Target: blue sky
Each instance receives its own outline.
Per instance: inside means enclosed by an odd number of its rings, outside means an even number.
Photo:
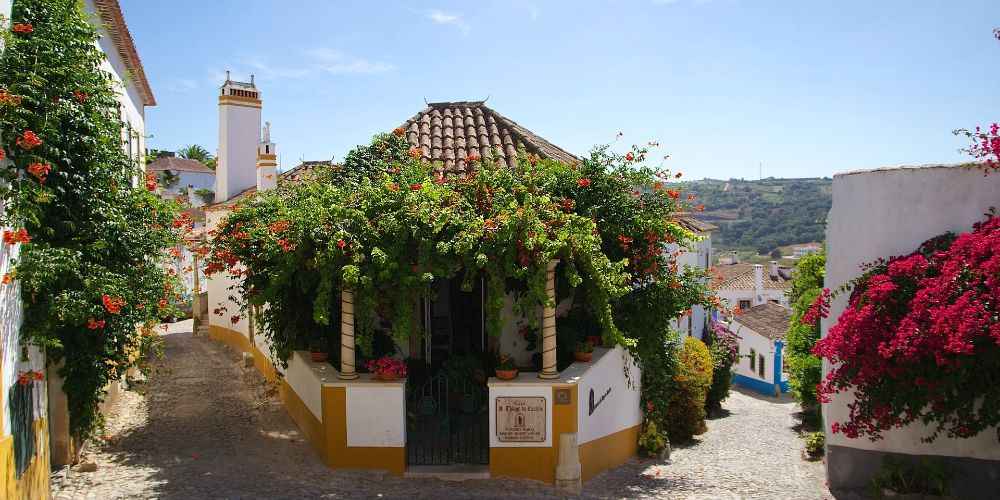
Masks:
[[[338,158],[376,133],[393,129],[432,101],[489,99],[487,105],[573,153],[581,154],[624,133],[617,146],[657,139],[671,158],[666,165],[693,178],[756,178],[762,161],[764,177],[828,176],[841,171],[890,165],[959,161],[962,143],[950,130],[1000,120],[1000,43],[990,33],[1000,24],[1000,2],[993,0],[944,1],[878,1],[678,0],[590,1],[375,2],[231,0],[151,2],[147,0],[120,1],[159,104],[146,112],[150,147],[169,149],[196,142],[214,151],[217,145],[217,89],[229,68],[237,79],[254,72],[264,97],[264,119],[272,122],[284,169],[303,159]]]

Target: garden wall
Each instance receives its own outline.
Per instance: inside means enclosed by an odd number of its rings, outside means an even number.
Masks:
[[[983,214],[992,206],[1000,206],[1000,174],[985,176],[981,169],[955,166],[930,165],[849,172],[833,176],[833,204],[828,217],[827,238],[826,288],[835,289],[860,274],[859,265],[879,258],[911,253],[925,240],[947,231],[962,232],[970,230],[973,223],[983,219]],[[886,433],[884,441],[872,442],[865,438],[851,439],[829,432],[830,423],[847,419],[850,397],[840,396],[822,407],[826,426],[828,483],[832,489],[864,487],[881,464],[882,457],[887,454],[927,455],[946,456],[960,469],[956,474],[956,487],[966,489],[954,492],[960,498],[974,497],[978,491],[993,491],[1000,482],[1000,447],[996,432],[989,430],[972,439],[950,439],[942,437],[929,444],[920,440],[931,433],[922,425],[913,425]],[[846,306],[849,295],[841,294],[832,303],[829,317],[821,323],[824,337]],[[829,371],[830,366],[824,362],[824,372]]]

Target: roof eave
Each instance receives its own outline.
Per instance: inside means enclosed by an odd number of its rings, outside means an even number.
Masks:
[[[141,95],[144,106],[151,107],[157,104],[133,40],[126,23],[118,0],[94,0],[94,4],[102,19],[117,49],[120,56],[128,68]]]

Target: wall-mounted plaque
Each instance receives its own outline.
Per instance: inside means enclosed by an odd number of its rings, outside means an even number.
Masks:
[[[567,388],[556,388],[554,394],[555,404],[560,405],[570,405],[572,402],[571,391]]]
[[[546,441],[546,399],[542,397],[497,397],[495,402],[496,408],[496,437],[499,442],[519,442],[540,443]]]

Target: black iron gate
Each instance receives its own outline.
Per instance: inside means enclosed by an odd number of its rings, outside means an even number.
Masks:
[[[407,400],[407,463],[414,465],[489,464],[489,445],[487,399],[487,386],[470,379],[458,380],[453,377],[449,380],[449,373],[441,371],[410,391]]]

